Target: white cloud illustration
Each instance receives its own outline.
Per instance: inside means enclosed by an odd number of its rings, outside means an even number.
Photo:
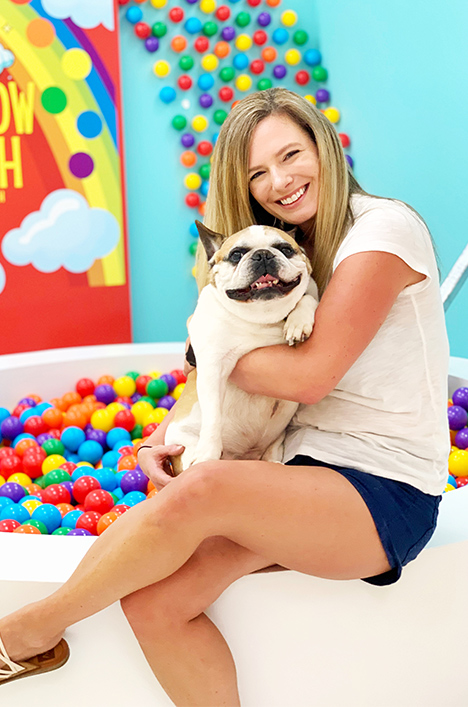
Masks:
[[[0,263],[0,293],[2,292],[5,286],[5,284],[6,280],[5,271],[2,265]]]
[[[6,68],[12,66],[15,60],[15,56],[11,51],[7,49],[0,43],[0,74]]]
[[[59,189],[47,195],[41,205],[40,210],[27,215],[22,222],[20,227],[8,231],[2,241],[2,252],[6,260],[14,265],[20,266],[31,264],[38,270],[45,273],[53,272],[62,267],[73,273],[81,273],[87,271],[93,264],[96,259],[104,257],[114,250],[118,243],[120,235],[120,227],[115,217],[109,211],[99,208],[90,208],[85,198],[77,192],[67,189]]]
[[[85,29],[90,29],[102,24],[109,30],[114,31],[114,19],[113,0],[42,0],[42,6],[44,11],[50,16],[57,19],[65,19],[69,18],[78,26]]]

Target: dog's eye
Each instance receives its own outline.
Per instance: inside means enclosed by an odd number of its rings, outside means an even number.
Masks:
[[[286,244],[280,244],[276,246],[275,246],[285,257],[290,258],[294,256],[295,252],[294,250],[290,245]]]
[[[236,249],[232,251],[231,251],[229,255],[227,260],[232,263],[239,263],[243,256],[247,251],[248,250],[242,249]]]

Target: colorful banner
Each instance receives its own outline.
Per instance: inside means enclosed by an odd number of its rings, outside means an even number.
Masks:
[[[0,9],[0,354],[56,347],[128,342],[131,338],[126,232],[123,192],[121,105],[119,86],[119,66],[118,27],[113,0],[3,0]]]

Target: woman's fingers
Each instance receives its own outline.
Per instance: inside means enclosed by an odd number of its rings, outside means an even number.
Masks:
[[[138,453],[139,464],[144,473],[148,476],[158,490],[167,485],[174,477],[172,473],[172,468],[169,460],[169,456],[178,456],[186,449],[181,445],[156,445],[150,448],[142,448]]]

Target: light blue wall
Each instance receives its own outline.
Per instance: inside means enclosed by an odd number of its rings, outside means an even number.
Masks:
[[[323,64],[328,70],[332,103],[343,112],[339,130],[351,135],[356,177],[369,192],[401,199],[413,205],[426,220],[436,240],[443,279],[468,241],[468,194],[466,171],[468,160],[466,117],[468,110],[466,29],[468,25],[468,3],[464,0],[449,0],[443,4],[434,0],[294,0],[283,2],[282,9],[293,8],[299,15],[298,27],[306,29],[323,56]],[[133,35],[131,27],[124,20],[121,35],[130,248],[135,342],[185,339],[185,320],[195,304],[196,289],[190,274],[192,258],[187,251],[191,214],[183,204],[184,188],[180,185],[182,172],[177,160],[180,148],[169,124],[175,108],[161,104],[157,96],[160,83],[150,71],[154,58],[150,58]],[[453,356],[468,356],[468,337],[463,314],[468,302],[468,284],[450,307],[447,318]],[[237,13],[240,4],[230,6]]]

